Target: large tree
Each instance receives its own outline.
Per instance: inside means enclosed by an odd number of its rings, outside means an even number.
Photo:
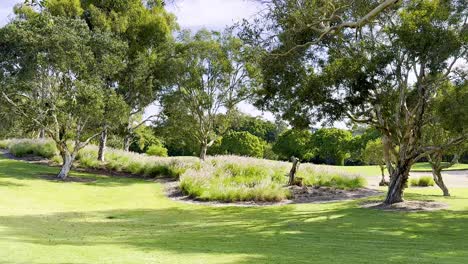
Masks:
[[[120,131],[124,139],[123,145],[125,150],[129,149],[137,129],[155,117],[154,113],[145,118],[141,118],[147,106],[156,101],[160,91],[167,85],[173,75],[168,72],[168,67],[164,62],[168,61],[167,56],[171,55],[172,32],[176,28],[175,17],[166,11],[164,7],[164,1],[156,0],[147,1],[135,0],[115,0],[111,1],[93,0],[50,0],[46,1],[39,1],[54,16],[79,17],[85,20],[92,31],[101,32],[110,32],[118,36],[127,46],[124,59],[115,63],[124,65],[118,73],[106,76],[106,84],[110,93],[115,90],[122,95],[129,106],[127,113],[123,118],[127,119]],[[102,120],[103,132],[100,139],[98,160],[104,161],[104,155],[108,131],[117,132],[119,123]]]
[[[99,73],[101,69],[108,66],[95,51],[95,43],[105,40],[106,43],[112,40],[112,35],[91,32],[85,22],[79,19],[62,17],[53,17],[46,11],[38,13],[27,5],[17,9],[17,18],[11,23],[0,29],[0,89],[2,104],[7,104],[13,112],[21,116],[30,123],[43,129],[48,136],[54,141],[63,159],[63,165],[58,177],[63,179],[67,177],[78,151],[84,147],[101,132],[100,121],[104,119],[112,119],[123,114],[118,110],[125,109],[125,104],[122,98],[116,94],[106,94],[104,90],[105,84]],[[116,110],[109,114],[104,111],[108,102],[117,105]],[[109,48],[106,55],[109,59],[119,54],[118,50],[113,50]]]
[[[223,111],[231,111],[251,91],[255,78],[255,69],[249,67],[247,54],[250,54],[239,39],[235,38],[228,31],[224,34],[202,30],[193,35],[189,32],[183,32],[178,43],[175,58],[172,65],[177,69],[175,73],[176,80],[172,91],[166,94],[163,101],[165,116],[169,123],[178,128],[179,132],[189,131],[189,135],[193,136],[200,146],[200,158],[204,160],[208,149],[215,141],[222,131],[221,126],[217,126]]]
[[[424,124],[431,121],[429,108],[435,95],[443,89],[445,82],[453,82],[466,76],[466,70],[458,66],[457,61],[467,55],[467,1],[418,0],[414,1],[401,1],[392,7],[391,12],[382,12],[358,26],[358,30],[344,29],[323,34],[312,27],[324,24],[326,28],[335,25],[342,25],[344,21],[356,21],[382,3],[376,1],[361,1],[340,10],[334,15],[317,17],[313,8],[319,1],[283,1],[282,9],[271,13],[274,22],[271,27],[279,33],[267,48],[267,54],[263,62],[264,86],[259,104],[272,110],[280,112],[295,125],[305,125],[316,120],[326,118],[334,120],[346,118],[375,127],[382,135],[384,154],[391,178],[385,204],[401,202],[411,166],[419,159],[437,150],[463,141],[464,137],[459,137],[442,146],[425,146],[421,140],[421,131]],[[391,164],[391,156],[397,157],[395,164]],[[246,36],[253,36],[252,31],[246,30]]]

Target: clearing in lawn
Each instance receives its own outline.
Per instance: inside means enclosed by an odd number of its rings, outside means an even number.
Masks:
[[[441,198],[437,189],[407,189],[406,199],[430,199],[449,203],[449,209],[435,212],[421,212],[417,213],[393,212],[360,208],[360,201],[259,207],[212,207],[188,204],[173,201],[165,197],[161,183],[146,180],[101,176],[73,172],[74,177],[90,179],[82,182],[54,182],[40,176],[57,173],[58,169],[19,161],[0,158],[0,263],[312,263],[465,263],[468,258],[468,243],[466,236],[468,229],[468,188],[451,188],[453,197]]]

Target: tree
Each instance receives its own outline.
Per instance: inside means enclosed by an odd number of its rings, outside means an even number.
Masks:
[[[54,141],[63,159],[63,165],[58,177],[63,179],[67,177],[78,151],[84,147],[101,132],[99,122],[103,119],[111,119],[122,114],[119,112],[105,113],[106,103],[104,89],[104,81],[98,73],[99,69],[106,67],[96,55],[93,45],[97,40],[108,36],[104,34],[92,33],[83,20],[60,17],[52,17],[46,12],[38,13],[32,12],[30,8],[17,9],[18,18],[0,30],[0,83],[2,103],[8,104],[14,113],[24,117],[29,122],[43,129],[48,136]],[[126,109],[122,98],[113,93],[113,102],[119,106],[115,109]],[[110,53],[109,58],[115,53]]]
[[[466,82],[458,85],[450,85],[441,93],[437,97],[434,103],[434,110],[433,119],[423,127],[422,138],[423,144],[435,147],[433,152],[428,153],[426,157],[431,165],[434,181],[443,192],[443,196],[450,196],[449,191],[443,180],[441,171],[450,167],[457,163],[459,158],[467,148],[467,143],[455,144],[448,148],[442,148],[450,142],[461,136],[466,135],[468,128],[468,119],[466,116],[468,109],[466,103],[468,99],[468,86]],[[453,156],[450,162],[443,162],[444,156]]]
[[[124,149],[128,151],[136,130],[158,115],[154,114],[137,122],[135,116],[141,116],[147,106],[154,102],[163,88],[170,83],[171,75],[166,63],[172,51],[172,32],[176,27],[175,18],[164,9],[164,2],[157,0],[148,1],[134,0],[117,0],[113,1],[91,0],[49,0],[40,2],[52,15],[76,18],[80,17],[86,21],[90,29],[95,32],[106,32],[116,34],[128,47],[119,51],[125,53],[123,60],[114,61],[115,65],[122,64],[119,73],[106,76],[106,84],[110,93],[116,90],[125,100],[128,105],[127,112],[122,118],[127,118],[123,129]],[[100,139],[98,160],[104,161],[104,154],[108,132],[115,132],[121,124],[109,122],[102,120],[103,131]],[[107,47],[101,43],[100,48]]]
[[[259,157],[259,158],[263,157],[264,147],[265,143],[259,138],[245,131],[241,132],[230,131],[225,135],[223,136],[221,145],[220,147],[222,151],[226,153],[244,156]]]
[[[316,156],[321,159],[325,160],[329,164],[334,164],[342,166],[344,165],[344,161],[349,155],[349,151],[348,146],[352,138],[351,132],[342,129],[332,128],[321,128],[314,133],[312,137],[312,143],[316,151]]]
[[[181,35],[179,44],[175,53],[179,56],[173,60],[174,64],[177,69],[176,75],[176,84],[173,91],[167,94],[163,101],[165,116],[182,131],[188,131],[196,139],[200,146],[200,159],[205,160],[207,150],[215,141],[219,133],[215,128],[218,117],[222,110],[233,108],[242,98],[241,94],[245,93],[249,88],[242,80],[233,81],[240,75],[244,75],[249,78],[248,71],[243,70],[241,74],[239,68],[245,67],[239,56],[232,56],[234,49],[239,50],[238,39],[215,32],[211,33],[203,29],[193,36],[189,32],[185,32]]]
[[[279,34],[274,45],[270,45],[262,63],[264,82],[259,104],[275,112],[279,112],[294,125],[304,126],[311,122],[324,119],[336,120],[345,118],[374,127],[381,133],[387,169],[392,173],[385,203],[391,204],[403,201],[403,191],[407,182],[411,165],[428,154],[461,142],[464,137],[459,137],[440,147],[425,146],[421,140],[422,126],[431,119],[429,109],[436,93],[444,89],[443,83],[463,79],[467,71],[457,66],[457,61],[467,55],[466,13],[467,3],[463,1],[443,1],[419,0],[417,1],[402,1],[390,12],[385,12],[373,17],[373,22],[354,30],[345,29],[330,35],[320,35],[320,41],[311,43],[310,39],[317,39],[317,32],[297,25],[314,25],[324,20],[306,12],[291,12],[300,8],[292,1],[287,2],[292,5],[279,13],[284,16],[277,19]],[[373,5],[354,5],[341,11],[342,15],[331,21],[337,23],[362,17]],[[398,157],[394,164],[390,161],[392,156]]]
[[[302,130],[292,129],[283,133],[279,136],[277,141],[273,144],[273,151],[279,155],[280,159],[289,160],[293,156],[302,160],[307,160],[313,157],[314,153],[314,149],[311,141],[312,139],[312,133],[307,130]]]
[[[381,174],[382,178],[380,183],[379,184],[380,186],[384,186],[388,183],[385,180],[385,161],[383,153],[383,145],[381,139],[378,139],[374,140],[368,141],[362,155],[363,155],[363,159],[367,164],[374,165],[378,165],[381,171]]]

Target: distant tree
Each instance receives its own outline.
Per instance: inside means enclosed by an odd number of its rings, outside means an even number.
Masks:
[[[224,153],[228,154],[232,154],[244,156],[257,157],[261,158],[263,155],[265,142],[263,142],[260,138],[245,131],[239,132],[233,131],[229,132],[223,136],[221,143],[221,149]]]
[[[244,95],[250,88],[248,79],[253,77],[249,75],[250,71],[242,68],[246,67],[242,56],[234,56],[242,46],[238,39],[234,38],[227,33],[223,34],[202,30],[192,36],[190,32],[184,32],[181,36],[176,52],[177,56],[173,61],[176,68],[176,84],[173,91],[167,94],[163,101],[165,116],[181,131],[186,131],[198,141],[200,148],[199,157],[204,161],[208,148],[216,141],[220,131],[216,131],[216,123],[219,119],[219,115],[223,109],[231,109],[242,100]],[[245,76],[240,79],[238,76]]]
[[[381,176],[382,178],[380,184],[381,186],[386,185],[385,176],[385,159],[383,155],[383,145],[381,139],[377,139],[369,141],[368,141],[364,150],[362,154],[363,155],[363,159],[367,164],[374,165],[378,165],[381,171]]]
[[[106,67],[94,52],[93,46],[99,39],[109,37],[105,34],[92,33],[82,20],[63,17],[51,17],[47,12],[41,13],[35,13],[26,7],[25,12],[21,9],[17,9],[17,18],[11,23],[0,29],[0,93],[2,102],[10,106],[13,113],[22,116],[29,122],[43,129],[48,136],[54,141],[63,159],[63,165],[58,177],[64,180],[67,176],[78,152],[101,133],[100,121],[104,119],[114,120],[123,114],[120,110],[126,110],[125,103],[121,97],[115,93],[111,95],[116,111],[109,113],[105,112],[108,94],[104,90],[104,81],[98,73],[99,69]],[[107,54],[110,58],[119,52],[115,51]]]
[[[342,129],[332,128],[321,128],[316,131],[313,135],[313,139],[312,143],[316,150],[316,156],[321,159],[325,160],[329,164],[344,165],[344,161],[349,155],[348,145],[352,138],[351,132]]]
[[[293,156],[302,160],[308,160],[314,156],[314,149],[312,143],[312,133],[307,130],[303,130],[291,129],[279,135],[278,140],[274,144],[272,148],[274,152],[278,154],[280,159],[289,160]]]

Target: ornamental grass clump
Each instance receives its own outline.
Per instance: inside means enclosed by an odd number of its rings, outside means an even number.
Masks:
[[[353,189],[362,188],[366,186],[367,182],[364,177],[352,174],[346,173],[334,167],[317,165],[303,164],[302,168],[299,169],[297,176],[303,178],[304,185],[309,186],[320,186],[331,187],[341,189]]]
[[[280,201],[286,199],[290,196],[288,189],[284,187],[287,180],[285,176],[285,167],[269,166],[262,160],[232,156],[224,156],[211,158],[199,168],[187,170],[180,178],[180,187],[183,192],[191,197],[199,200],[228,202],[245,201],[267,202]]]
[[[411,178],[410,181],[410,185],[412,186],[421,187],[425,187],[434,186],[435,183],[432,177],[428,176],[421,176],[423,177],[415,178]]]
[[[6,140],[1,144],[1,148],[6,148],[12,154],[17,157],[23,157],[28,155],[32,155],[41,157],[46,158],[50,158],[54,157],[57,153],[57,149],[54,142],[50,140],[42,139],[13,139],[11,140]]]

